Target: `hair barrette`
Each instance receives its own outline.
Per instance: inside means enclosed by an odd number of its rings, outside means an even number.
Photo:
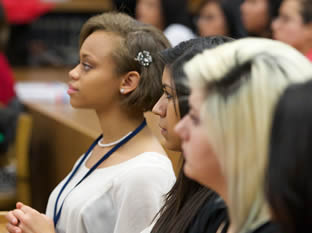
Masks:
[[[145,67],[149,66],[152,62],[153,60],[151,55],[149,51],[143,50],[144,51],[140,51],[137,55],[134,60],[139,62],[139,64]]]

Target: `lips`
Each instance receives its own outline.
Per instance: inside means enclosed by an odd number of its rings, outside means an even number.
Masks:
[[[70,95],[75,93],[79,91],[78,89],[74,87],[70,84],[69,85],[69,89],[68,87],[67,93]]]
[[[161,131],[161,133],[163,136],[167,135],[167,131],[164,127],[163,128],[160,124],[159,127]]]

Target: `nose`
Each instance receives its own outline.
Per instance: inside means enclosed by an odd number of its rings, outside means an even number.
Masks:
[[[188,140],[188,132],[187,127],[188,115],[185,115],[176,125],[174,129],[174,130],[179,137],[180,137],[182,141],[184,141]]]
[[[69,75],[70,79],[74,80],[78,80],[79,78],[78,65],[76,66],[71,70],[69,71]]]
[[[156,115],[160,116],[161,117],[165,117],[166,115],[166,105],[164,97],[164,96],[163,94],[154,106],[152,110],[152,112]]]

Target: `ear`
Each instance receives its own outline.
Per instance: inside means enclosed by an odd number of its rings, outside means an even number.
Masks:
[[[140,74],[138,72],[134,71],[131,71],[122,77],[122,78],[120,86],[120,90],[121,94],[128,94],[135,90],[137,87],[139,83],[140,79]]]

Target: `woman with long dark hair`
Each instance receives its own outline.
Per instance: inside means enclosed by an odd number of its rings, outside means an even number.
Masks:
[[[270,146],[270,151],[268,165],[268,171],[266,179],[266,192],[273,219],[281,226],[281,232],[290,233],[302,233],[311,231],[311,224],[312,214],[311,210],[312,202],[312,175],[311,171],[312,157],[312,145],[311,141],[312,137],[312,81],[306,83],[294,85],[290,87],[284,92],[276,106],[271,133]]]
[[[185,176],[183,169],[184,161],[182,156],[182,166],[175,184],[166,197],[165,203],[155,220],[156,224],[143,232],[146,233],[150,232],[155,233],[202,233],[207,232],[216,233],[218,228],[222,223],[227,221],[227,213],[225,205],[221,198],[210,189],[205,187]],[[206,49],[210,49],[222,44],[234,40],[223,36],[214,36],[216,37],[198,38],[183,42],[174,48],[170,48],[161,52],[162,59],[166,64],[162,79],[163,89],[163,95],[153,108],[153,112],[160,117],[159,125],[164,139],[163,145],[168,149],[176,151],[181,151],[181,141],[174,131],[174,127],[180,119],[188,113],[189,107],[187,99],[189,94],[189,88],[186,82],[186,77],[182,69],[184,64],[193,57]]]

